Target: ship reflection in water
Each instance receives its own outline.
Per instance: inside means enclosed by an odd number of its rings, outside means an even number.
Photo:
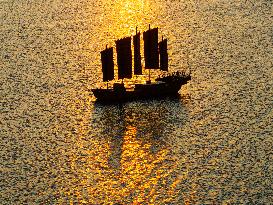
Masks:
[[[98,127],[100,135],[97,139],[108,146],[103,145],[95,147],[90,147],[90,149],[97,149],[97,156],[91,161],[98,166],[90,166],[86,175],[86,179],[83,186],[88,187],[87,192],[88,194],[84,200],[97,204],[104,203],[113,203],[132,204],[161,202],[162,204],[170,202],[174,202],[179,199],[179,186],[181,182],[187,178],[187,167],[180,163],[184,160],[179,160],[175,157],[167,143],[167,136],[172,131],[171,124],[175,127],[174,116],[174,109],[184,110],[184,122],[185,124],[187,114],[180,99],[168,99],[170,100],[149,102],[143,101],[130,103],[122,105],[103,106],[96,104],[94,108],[92,127]],[[178,123],[183,127],[183,120]]]

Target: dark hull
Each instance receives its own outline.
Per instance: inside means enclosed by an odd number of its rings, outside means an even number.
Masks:
[[[119,102],[130,101],[140,99],[159,98],[169,96],[176,96],[182,85],[187,83],[186,81],[184,82],[171,82],[173,83],[160,82],[148,84],[136,85],[135,89],[130,90],[126,90],[104,89],[92,89],[92,91],[97,99],[97,101],[109,103],[115,102]]]

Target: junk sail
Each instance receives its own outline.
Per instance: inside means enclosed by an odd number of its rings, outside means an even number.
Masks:
[[[141,57],[140,52],[140,32],[137,32],[136,30],[136,34],[137,35],[133,36],[134,52],[134,74],[137,75],[142,75]]]
[[[118,79],[131,78],[132,78],[132,60],[131,41],[131,37],[127,37],[116,41],[117,60],[118,68]]]
[[[158,44],[158,28],[150,29],[149,27],[149,30],[143,33],[144,45],[144,50],[145,64],[145,68],[148,69],[159,69],[159,63]]]
[[[158,43],[158,28],[150,29],[150,25],[148,30],[143,33],[144,46],[145,68],[148,69],[160,69],[164,71],[168,71],[168,62],[167,43],[166,39]],[[126,37],[116,41],[117,64],[118,66],[118,79],[132,78],[132,58],[131,41],[131,37]],[[110,81],[114,79],[114,72],[113,51],[113,47],[109,48],[105,47],[107,48],[101,52],[101,57],[103,76],[103,81],[105,82]],[[142,75],[142,70],[140,50],[140,33],[136,29],[136,33],[133,37],[134,51],[134,75]],[[159,53],[160,55],[160,68],[159,65]],[[149,80],[150,78],[150,72],[149,74]]]
[[[161,42],[159,42],[159,46],[160,60],[160,70],[164,71],[168,71],[168,60],[167,45],[167,39],[164,39],[163,41],[163,37]]]
[[[101,60],[102,64],[103,80],[104,82],[109,81],[114,79],[114,69],[113,52],[113,47],[109,48],[105,47],[107,48],[101,52]]]

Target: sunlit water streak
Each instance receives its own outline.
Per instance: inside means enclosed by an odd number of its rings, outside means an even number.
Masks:
[[[132,0],[118,1],[99,0],[61,1],[63,0],[45,1],[0,0],[0,77],[0,135],[1,139],[0,194],[0,204],[203,204],[270,204],[272,200],[272,109],[273,89],[272,2],[267,0],[249,1],[224,1],[208,0],[190,1]],[[134,102],[118,105],[103,106],[94,102],[95,98],[89,90],[101,81],[100,52],[106,45],[113,46],[116,39],[134,34],[136,25],[141,32],[147,29],[149,23],[154,27],[159,27],[161,34],[169,39],[170,70],[191,69],[193,80],[180,91],[181,98]]]

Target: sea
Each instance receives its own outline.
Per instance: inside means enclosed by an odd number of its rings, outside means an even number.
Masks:
[[[273,21],[273,0],[64,0],[0,0],[0,191],[0,204],[6,205],[37,204],[113,204],[118,205],[147,204],[273,204],[273,151]],[[178,97],[137,101],[107,105],[98,103],[91,91],[92,88],[103,86],[100,53],[106,46],[115,48],[115,40],[135,34],[137,28],[141,33],[149,28],[149,23],[152,28],[159,27],[159,37],[168,38],[169,72],[186,71],[191,73],[192,79],[180,89]],[[151,71],[152,78],[157,75],[159,71]],[[141,47],[143,67],[143,42]]]

